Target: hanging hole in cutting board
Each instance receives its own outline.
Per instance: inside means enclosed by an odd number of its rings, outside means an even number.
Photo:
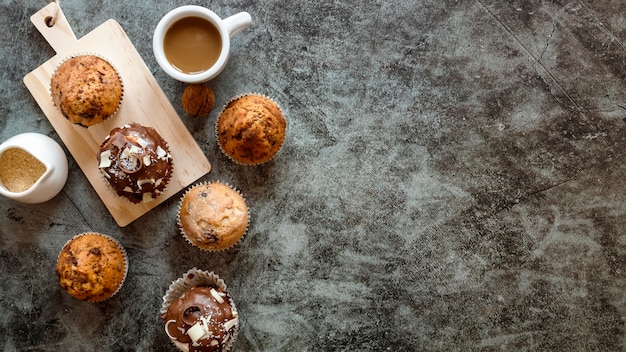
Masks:
[[[58,15],[60,7],[60,5],[59,0],[50,0],[49,3],[55,3],[56,5],[56,10],[54,16],[46,16],[44,20],[46,26],[50,28],[54,26],[56,22]]]

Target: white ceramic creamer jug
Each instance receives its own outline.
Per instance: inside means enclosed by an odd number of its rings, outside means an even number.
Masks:
[[[58,143],[46,135],[31,132],[17,135],[10,138],[0,145],[0,194],[8,198],[25,203],[41,203],[49,200],[59,193],[64,186],[68,176],[68,162],[64,151]]]

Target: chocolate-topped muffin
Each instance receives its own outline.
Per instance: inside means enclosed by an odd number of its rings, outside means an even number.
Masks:
[[[172,158],[167,143],[154,128],[145,126],[135,123],[131,123],[118,128],[114,128],[101,144],[97,157],[100,171],[118,195],[125,197],[134,203],[148,202],[154,199],[164,192],[172,174],[173,166]]]
[[[223,280],[213,273],[193,268],[171,284],[163,299],[160,316],[165,325],[165,331],[175,346],[182,351],[207,352],[225,352],[231,349],[238,333],[238,321],[239,315],[232,298],[228,292]]]
[[[92,55],[79,55],[64,61],[55,71],[51,78],[50,86],[53,103],[69,121],[80,126],[87,127],[100,123],[114,115],[117,111],[121,103],[123,95],[123,85],[120,77],[114,67],[105,59]]]
[[[166,324],[166,332],[170,337],[183,344],[187,344],[190,351],[223,351],[231,333],[236,328],[237,320],[236,311],[233,310],[229,302],[230,298],[226,292],[221,289],[207,286],[197,286],[189,289],[177,300],[172,303],[162,318]]]

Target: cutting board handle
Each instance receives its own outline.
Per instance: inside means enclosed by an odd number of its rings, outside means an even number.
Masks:
[[[57,53],[62,52],[67,49],[71,49],[77,41],[77,39],[66,18],[57,2],[51,2],[45,7],[30,17],[30,20],[55,51]]]

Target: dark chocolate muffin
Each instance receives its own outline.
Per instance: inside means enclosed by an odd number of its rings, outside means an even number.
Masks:
[[[158,197],[165,189],[171,177],[173,168],[173,161],[166,142],[154,128],[145,126],[135,123],[131,123],[118,128],[114,128],[101,144],[99,153],[97,157],[100,171],[118,195],[125,197],[134,203],[148,202]]]
[[[193,268],[171,284],[163,299],[163,304],[161,308],[161,318],[165,325],[165,331],[174,345],[180,350],[186,352],[227,352],[231,350],[237,337],[239,324],[239,314],[232,298],[228,291],[224,282],[215,273]]]

